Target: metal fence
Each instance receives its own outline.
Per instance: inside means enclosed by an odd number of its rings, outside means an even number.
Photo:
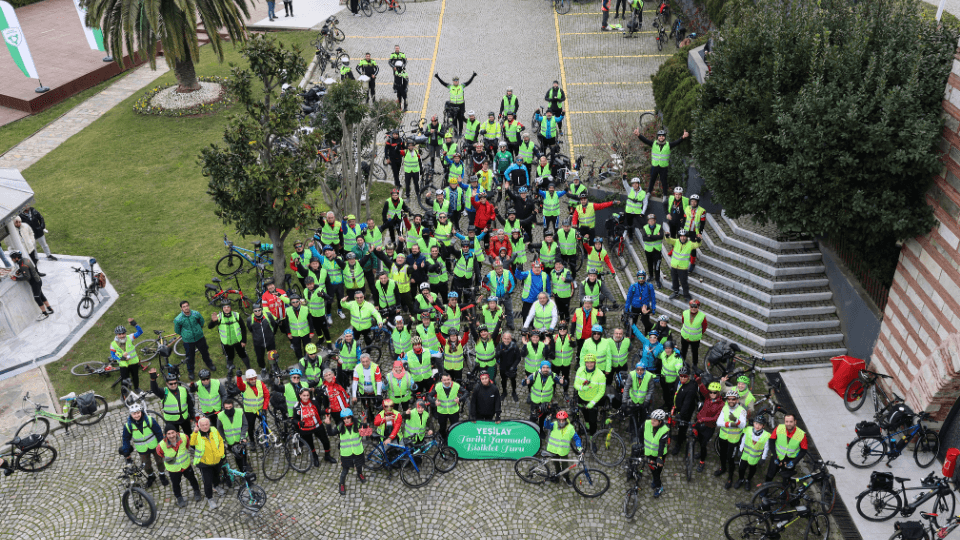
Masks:
[[[873,276],[874,270],[865,264],[855,250],[851,249],[846,240],[838,240],[830,238],[824,238],[821,240],[834,250],[844,265],[852,272],[867,294],[879,309],[882,314],[884,310],[888,299],[890,286],[883,281]]]

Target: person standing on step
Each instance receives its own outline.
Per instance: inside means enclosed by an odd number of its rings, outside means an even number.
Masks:
[[[207,343],[203,333],[204,319],[199,312],[191,310],[189,301],[183,299],[180,303],[181,313],[174,319],[174,332],[182,337],[185,351],[188,374],[190,380],[195,380],[195,354],[199,352],[205,364],[212,373],[217,371],[211,360]]]
[[[657,219],[655,214],[649,214],[647,217],[647,224],[641,229],[643,247],[648,270],[652,279],[656,282],[658,288],[663,288],[660,267],[662,259],[662,248],[664,236],[661,225],[657,223]]]
[[[706,211],[701,207],[699,207],[699,202],[700,196],[697,194],[691,194],[689,201],[689,206],[685,209],[684,226],[693,236],[701,237],[706,221]],[[694,272],[696,268],[696,249],[691,254],[690,274]]]
[[[445,87],[449,89],[449,101],[456,109],[454,119],[454,123],[456,127],[455,133],[457,137],[463,136],[464,124],[465,120],[464,114],[465,110],[465,99],[464,92],[465,88],[471,84],[477,75],[474,71],[472,75],[465,83],[461,84],[458,76],[454,76],[452,80],[452,84],[448,84],[440,78],[438,72],[433,76]]]
[[[671,149],[687,140],[689,136],[688,132],[684,131],[681,138],[671,142],[666,141],[667,132],[662,129],[657,132],[655,141],[649,140],[641,134],[639,129],[634,129],[634,135],[644,144],[651,147],[651,157],[650,182],[647,191],[649,195],[653,192],[657,179],[660,180],[663,193],[667,193],[667,182]]]
[[[230,300],[224,300],[221,304],[222,313],[213,313],[207,326],[209,329],[218,328],[221,343],[226,359],[228,372],[234,367],[234,357],[239,356],[246,368],[250,368],[250,361],[245,349],[247,340],[247,331],[239,313],[232,311],[232,305]]]
[[[692,300],[689,291],[688,275],[690,267],[691,256],[694,250],[700,246],[700,240],[694,241],[689,238],[689,232],[682,228],[679,232],[679,239],[667,238],[664,239],[671,247],[669,254],[671,267],[672,287],[673,293],[669,299],[677,299],[681,297],[681,287],[683,297],[688,300]]]
[[[631,181],[631,188],[628,190],[625,210],[626,216],[626,220],[627,238],[636,237],[635,227],[639,227],[642,222],[642,213],[644,209],[644,203],[646,199],[646,193],[640,186],[641,182],[639,177],[634,177]]]
[[[119,453],[131,462],[131,453],[135,451],[139,454],[141,463],[147,475],[146,489],[149,489],[157,480],[152,463],[156,463],[156,474],[159,474],[161,484],[166,487],[169,483],[162,458],[155,451],[156,447],[163,438],[163,432],[158,422],[149,415],[144,413],[139,403],[135,403],[129,407],[129,416],[123,427],[121,447]]]
[[[680,330],[681,338],[681,355],[685,362],[688,349],[692,351],[692,364],[695,368],[698,365],[700,342],[708,326],[705,314],[700,309],[700,302],[697,300],[690,300],[689,305],[689,309],[683,312],[681,320],[682,325]]]
[[[268,15],[268,19],[271,23],[277,18],[275,12],[275,4],[276,4],[275,0],[267,0]]]
[[[20,213],[19,217],[32,229],[36,243],[40,245],[45,253],[48,260],[53,261],[59,260],[53,256],[45,238],[46,230],[45,225],[45,221],[43,217],[34,207],[30,206]]]

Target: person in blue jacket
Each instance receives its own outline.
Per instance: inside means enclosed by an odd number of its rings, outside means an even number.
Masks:
[[[158,421],[143,411],[142,406],[138,403],[134,403],[129,408],[129,415],[123,427],[121,447],[118,452],[128,460],[134,451],[138,453],[147,476],[146,488],[149,489],[157,480],[152,466],[155,464],[162,485],[166,486],[169,482],[165,472],[166,470],[162,459],[155,451],[157,445],[163,439],[164,435]]]
[[[552,294],[551,287],[551,281],[548,274],[542,273],[542,265],[539,260],[532,262],[530,271],[520,271],[519,267],[515,274],[517,286],[521,288],[522,300],[523,303],[521,320],[525,320],[534,302],[536,302],[540,292],[546,292],[548,296]],[[530,280],[529,291],[525,282],[529,275]]]
[[[624,313],[631,315],[631,324],[636,324],[639,315],[643,325],[645,333],[649,332],[653,325],[651,321],[651,316],[655,315],[656,309],[655,287],[651,284],[646,282],[646,272],[642,269],[637,272],[636,277],[637,281],[630,286],[628,291],[624,308]]]
[[[641,356],[640,362],[644,365],[644,369],[658,375],[660,372],[659,357],[663,350],[663,346],[659,343],[657,330],[651,330],[646,338],[635,323],[632,327],[632,331],[639,341],[642,349],[638,352]]]
[[[504,174],[504,189],[509,191],[511,185],[520,186],[527,186],[530,184],[529,179],[529,172],[523,161],[522,156],[517,156],[516,161],[507,168]]]

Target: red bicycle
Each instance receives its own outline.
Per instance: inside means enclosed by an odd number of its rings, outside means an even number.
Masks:
[[[208,301],[209,305],[219,307],[223,301],[228,300],[232,302],[236,309],[240,311],[243,316],[247,316],[252,305],[250,301],[243,292],[241,288],[236,274],[233,275],[236,283],[236,289],[223,289],[221,284],[222,280],[216,277],[212,278],[213,284],[206,284],[205,289],[205,295]],[[235,295],[239,297],[239,302],[235,302],[231,295]]]

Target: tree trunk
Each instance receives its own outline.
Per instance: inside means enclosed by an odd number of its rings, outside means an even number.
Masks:
[[[200,84],[196,74],[194,62],[191,58],[175,61],[174,73],[178,83],[177,93],[190,93],[200,89]]]
[[[283,289],[285,288],[284,280],[287,266],[283,243],[284,237],[279,229],[275,228],[271,228],[267,231],[273,246],[273,253],[274,281],[278,288]]]

